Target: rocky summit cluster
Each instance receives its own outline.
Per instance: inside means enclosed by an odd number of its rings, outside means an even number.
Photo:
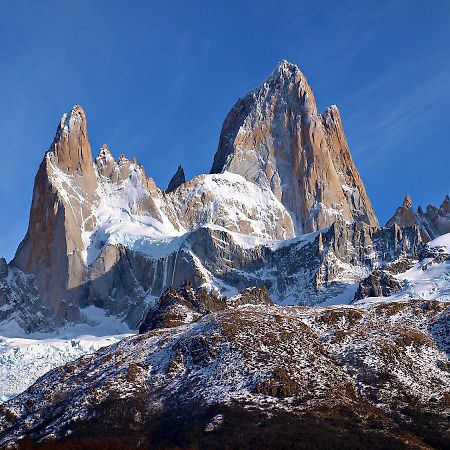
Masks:
[[[384,227],[380,225],[350,153],[338,108],[333,105],[320,114],[307,79],[297,66],[283,60],[265,82],[238,101],[225,118],[210,173],[187,179],[180,165],[165,190],[161,189],[134,158],[114,157],[105,144],[94,157],[89,141],[86,115],[80,104],[61,117],[54,140],[43,159],[35,179],[28,230],[11,263],[0,258],[0,334],[52,338],[71,334],[128,335],[119,342],[73,361],[60,355],[43,377],[30,379],[0,406],[0,448],[394,448],[450,448],[450,404],[450,203],[448,195],[440,206],[414,210],[409,195]],[[16,368],[9,346],[0,342],[0,374],[5,360],[6,382]],[[41,352],[36,365],[48,360]]]

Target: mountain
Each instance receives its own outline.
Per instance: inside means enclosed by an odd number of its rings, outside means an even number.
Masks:
[[[318,113],[314,95],[305,77],[298,67],[283,60],[272,75],[259,87],[237,102],[224,121],[211,173],[233,172],[260,186],[270,189],[291,215],[298,233],[307,233],[325,228],[339,218],[348,222],[361,221],[377,228],[378,222],[361,179],[350,154],[338,108],[334,105],[326,109],[322,115]]]
[[[79,104],[62,116],[53,141],[40,166],[35,179],[28,230],[10,264],[0,257],[0,403],[0,448],[82,448],[293,448],[448,448],[450,407],[450,203],[448,195],[440,207],[414,210],[409,195],[384,228],[379,225],[360,176],[352,160],[336,105],[319,114],[311,87],[298,67],[283,60],[266,81],[237,102],[224,121],[211,171],[187,180],[180,165],[166,189],[160,189],[135,158],[114,157],[105,143],[94,157],[89,140],[86,114]]]
[[[411,198],[408,194],[405,198],[402,206],[398,207],[394,215],[386,222],[386,227],[390,227],[396,224],[402,227],[416,226],[419,227],[422,239],[427,242],[442,235],[450,232],[450,200],[448,194],[445,198],[439,208],[432,205],[428,205],[425,213],[420,206],[414,211]]]
[[[134,159],[114,158],[105,144],[93,158],[88,136],[86,115],[79,104],[61,118],[53,143],[44,157],[35,180],[28,230],[10,266],[34,276],[43,306],[53,312],[57,326],[82,322],[95,324],[100,310],[110,317],[119,317],[132,329],[136,329],[146,312],[169,286],[179,287],[187,277],[195,286],[232,296],[251,286],[265,286],[276,302],[286,304],[316,304],[346,294],[349,302],[357,283],[375,267],[398,256],[403,250],[415,254],[420,243],[414,230],[387,232],[380,229],[363,184],[351,158],[338,109],[333,106],[320,115],[305,77],[296,66],[283,61],[266,81],[236,104],[225,120],[211,174],[198,176],[186,182],[181,165],[164,192]]]
[[[37,291],[40,305],[54,316],[51,321],[59,327],[74,323],[88,323],[95,327],[109,317],[114,322],[118,318],[131,330],[138,328],[146,313],[167,288],[180,286],[185,279],[190,279],[195,287],[229,296],[254,286],[265,287],[276,303],[287,305],[351,302],[361,280],[374,270],[406,254],[415,258],[424,242],[447,231],[448,200],[438,209],[429,206],[426,214],[413,213],[410,205],[400,208],[384,229],[380,228],[364,186],[350,155],[338,109],[334,105],[319,115],[312,91],[304,75],[295,65],[282,61],[265,82],[236,103],[225,120],[210,174],[197,176],[187,181],[180,165],[166,190],[159,189],[140,164],[121,155],[116,161],[106,144],[93,157],[88,136],[86,115],[79,104],[61,118],[53,142],[36,175],[28,230],[9,267],[34,277],[30,293]],[[31,318],[29,325],[22,320],[20,327],[31,331],[43,330]],[[10,315],[0,322],[0,331],[16,320]]]

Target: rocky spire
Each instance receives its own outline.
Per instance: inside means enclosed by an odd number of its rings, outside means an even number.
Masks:
[[[407,194],[404,199],[403,203],[403,207],[407,209],[410,209],[412,206],[412,200],[409,194]]]
[[[449,195],[446,195],[443,202],[442,203],[440,207],[440,209],[446,212],[446,213],[450,213],[450,200]]]
[[[419,226],[418,218],[414,212],[412,208],[412,200],[409,194],[407,194],[404,199],[402,206],[398,207],[395,213],[388,221],[385,226],[389,228],[396,224],[402,228],[409,227],[415,225]]]
[[[236,103],[224,121],[211,173],[234,172],[259,185],[269,187],[278,199],[291,214],[297,227],[297,232],[310,232],[326,227],[339,218],[349,221],[362,221],[373,226],[379,225],[360,177],[350,155],[339,112],[336,106],[328,107],[323,115],[318,114],[313,93],[304,75],[297,66],[283,60],[264,83]]]
[[[422,239],[427,242],[443,234],[450,233],[450,199],[447,195],[439,208],[432,205],[428,205],[425,212],[420,205],[415,212],[412,206],[412,200],[410,196],[406,195],[402,206],[398,207],[394,215],[386,222],[386,227],[390,227],[397,225],[403,228],[415,225],[419,227]]]
[[[178,188],[178,187],[186,182],[183,166],[179,165],[176,172],[175,173],[172,177],[170,181],[166,190],[167,193],[171,192]]]
[[[87,131],[86,116],[80,105],[76,105],[69,114],[63,114],[50,150],[45,155],[35,179],[28,230],[15,255],[12,264],[22,270],[35,275],[40,291],[44,296],[44,303],[51,308],[63,319],[67,312],[63,299],[68,303],[84,279],[84,266],[83,262],[85,247],[83,240],[83,233],[92,230],[95,224],[91,207],[96,195],[97,181]]]
[[[109,149],[107,145],[103,144],[100,150],[98,155],[95,160],[95,162],[99,175],[110,178],[116,167],[116,162]]]
[[[69,175],[76,174],[82,175],[87,183],[91,183],[91,187],[95,190],[96,184],[96,180],[93,168],[93,161],[92,154],[87,132],[87,125],[85,112],[80,105],[75,105],[69,114],[65,113],[61,119],[53,142],[48,155],[50,161],[65,173]]]

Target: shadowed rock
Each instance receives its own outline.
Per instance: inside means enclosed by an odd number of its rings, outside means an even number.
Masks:
[[[369,297],[387,297],[401,290],[403,284],[387,271],[378,269],[373,271],[370,275],[359,283],[358,289],[353,300],[360,300]]]
[[[204,315],[245,305],[273,306],[274,304],[265,288],[249,288],[245,289],[237,296],[227,299],[216,294],[208,293],[204,288],[194,289],[190,280],[185,280],[179,289],[169,288],[160,298],[155,308],[151,308],[147,313],[145,318],[139,328],[139,334],[158,328],[169,328],[197,321]]]
[[[177,170],[171,179],[166,190],[167,193],[171,192],[177,189],[178,187],[186,182],[183,166],[179,165]]]
[[[386,227],[391,227],[395,224],[403,228],[415,225],[419,227],[422,238],[425,242],[432,240],[442,235],[450,232],[450,200],[447,194],[439,208],[429,204],[425,212],[420,205],[414,212],[412,198],[408,194],[405,198],[402,206],[398,207],[394,215],[386,222]]]

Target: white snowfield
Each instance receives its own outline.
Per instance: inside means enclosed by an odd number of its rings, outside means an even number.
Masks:
[[[110,345],[119,341],[127,335],[117,335],[115,336],[80,336],[76,338],[68,339],[47,338],[42,339],[9,338],[0,336],[0,403],[4,402],[24,391],[40,377],[50,370],[82,356],[96,352],[99,348]]]
[[[41,376],[51,369],[87,354],[93,353],[102,347],[116,343],[131,332],[119,319],[104,316],[104,312],[94,307],[86,309],[89,323],[66,328],[59,331],[59,335],[50,335],[38,334],[32,335],[33,339],[24,338],[25,334],[20,328],[8,328],[9,337],[0,337],[0,402],[6,401],[24,391]],[[402,290],[390,297],[368,298],[355,303],[363,309],[373,303],[382,302],[402,301],[410,299],[416,299],[450,301],[450,262],[433,263],[430,258],[419,262],[407,271],[396,276],[403,281],[404,286]],[[265,245],[275,248],[288,241],[272,240],[233,233],[234,237],[241,240],[248,246]],[[441,247],[445,253],[450,253],[450,234],[446,234],[429,243],[429,247]],[[350,289],[348,295],[339,297],[340,304],[348,304],[353,297],[354,290]],[[123,238],[123,243],[127,245],[126,233],[119,233],[115,236]],[[321,303],[320,307],[329,306]]]
[[[181,244],[189,232],[203,226],[222,226],[232,232],[247,226],[248,232],[245,236],[269,240],[276,238],[286,239],[293,236],[293,224],[289,214],[269,190],[264,190],[239,175],[228,173],[217,175],[202,175],[173,192],[154,199],[160,221],[141,210],[140,203],[148,195],[138,164],[131,164],[131,177],[119,183],[113,183],[99,176],[98,201],[94,206],[93,212],[97,226],[91,233],[85,233],[86,261],[88,265],[92,263],[106,244],[119,244],[153,258],[160,258],[174,252]],[[283,221],[287,222],[287,230],[281,227]],[[193,211],[197,212],[187,220],[186,217]],[[175,218],[177,229],[169,218]],[[200,198],[203,202],[200,208]]]

